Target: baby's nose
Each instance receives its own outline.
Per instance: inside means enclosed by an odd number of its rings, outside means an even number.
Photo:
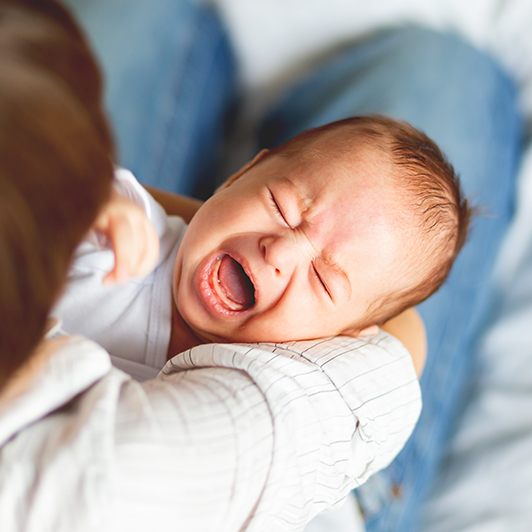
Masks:
[[[304,255],[305,251],[300,243],[294,238],[287,235],[278,235],[274,236],[266,236],[262,238],[259,243],[261,253],[266,263],[273,267],[277,276],[282,276],[291,275],[295,267]]]

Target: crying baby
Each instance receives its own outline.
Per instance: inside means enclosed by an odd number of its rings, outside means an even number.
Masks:
[[[114,195],[107,208],[115,211],[116,223],[105,213],[75,257],[70,282],[54,313],[62,318],[66,331],[83,334],[99,342],[112,354],[161,367],[167,357],[204,342],[278,342],[364,333],[428,297],[443,283],[466,237],[470,211],[452,167],[432,140],[408,124],[380,116],[350,118],[304,132],[272,151],[264,150],[232,177],[198,210],[187,227],[180,218],[168,215],[128,172],[118,171]]]

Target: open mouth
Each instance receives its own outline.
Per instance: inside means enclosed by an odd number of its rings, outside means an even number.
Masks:
[[[255,305],[255,288],[253,283],[241,264],[229,254],[224,254],[217,257],[211,264],[202,276],[201,289],[204,299],[208,306],[218,313],[221,312],[224,314],[234,312],[241,312],[249,309]]]
[[[247,310],[255,304],[254,286],[251,280],[244,270],[240,263],[230,256],[226,254],[216,261],[210,279],[211,283],[211,287],[223,304],[227,306],[230,310],[237,311]]]

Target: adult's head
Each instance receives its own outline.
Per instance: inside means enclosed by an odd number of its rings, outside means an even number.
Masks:
[[[407,124],[382,117],[359,117],[338,122],[306,132],[273,151],[261,156],[233,178],[201,208],[191,223],[179,250],[174,287],[174,296],[181,316],[203,338],[250,341],[299,339],[357,332],[372,324],[381,323],[427,297],[441,285],[465,239],[469,218],[469,208],[461,193],[454,171],[436,145],[425,135]]]
[[[113,173],[113,145],[109,128],[102,109],[100,73],[82,32],[67,11],[56,1],[0,0],[0,250],[0,389],[15,371],[25,363],[44,334],[47,317],[64,284],[73,252],[109,195]]]

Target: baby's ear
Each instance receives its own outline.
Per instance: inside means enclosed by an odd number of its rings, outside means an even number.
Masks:
[[[222,190],[230,186],[237,180],[254,166],[261,160],[269,154],[269,149],[263,149],[259,151],[251,161],[249,161],[244,165],[236,172],[229,177],[217,190]]]
[[[354,328],[349,328],[343,331],[342,334],[348,336],[356,337],[367,336],[374,336],[378,334],[379,330],[378,325],[372,325],[362,329]]]

